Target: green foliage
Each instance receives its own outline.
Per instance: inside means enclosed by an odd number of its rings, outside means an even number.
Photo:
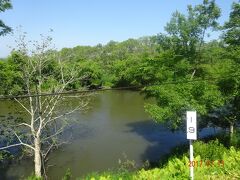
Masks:
[[[215,85],[212,85],[206,82],[193,82],[195,83],[181,84],[168,84],[161,86],[152,86],[145,89],[145,93],[150,97],[155,97],[158,104],[146,104],[145,107],[146,111],[158,122],[164,122],[168,123],[171,128],[175,129],[181,126],[183,121],[182,122],[183,116],[186,110],[196,110],[199,114],[203,115],[207,114],[209,109],[214,109],[214,108],[223,104],[223,101],[220,93]]]
[[[239,30],[240,24],[240,3],[234,2],[232,5],[232,12],[231,12],[229,17],[229,21],[225,23],[224,28],[226,31],[226,33],[224,35],[224,40],[228,45],[235,46],[239,46],[240,44],[240,28]]]
[[[33,173],[32,175],[26,178],[25,180],[44,180],[44,178],[36,177]]]
[[[12,8],[11,1],[9,0],[0,0],[0,13],[5,11],[6,10],[10,9]],[[10,32],[11,32],[12,29],[8,26],[1,20],[0,21],[0,36],[3,36]]]
[[[197,141],[193,143],[194,149],[194,156],[201,156],[201,160],[207,161],[210,160],[220,160],[223,158],[223,154],[229,150],[231,146],[229,144],[229,139],[225,136],[223,134],[219,134],[219,135],[212,137],[210,136],[200,141]],[[183,144],[173,148],[170,153],[165,155],[161,160],[159,164],[159,167],[165,167],[167,163],[171,160],[175,158],[180,158],[180,159],[185,156],[189,157],[189,144]],[[237,145],[234,147],[238,147],[237,141],[234,145]],[[239,144],[239,140],[238,138],[238,142]],[[236,140],[236,135],[235,138]]]
[[[219,134],[214,136],[214,138],[210,137],[209,138],[211,139],[215,139],[216,141],[216,139],[222,144],[226,147],[229,148],[232,146],[238,149],[240,148],[240,133],[238,129],[237,131],[236,131],[232,134],[231,135],[224,132],[223,132]]]
[[[0,165],[2,161],[3,163],[5,160],[9,160],[14,158],[14,157],[10,152],[6,151],[1,151],[0,154]]]
[[[24,90],[23,85],[22,75],[23,75],[22,71],[19,67],[22,62],[23,64],[23,57],[19,54],[15,52],[14,51],[10,57],[8,57],[7,61],[0,61],[0,83],[1,81],[0,88],[0,94],[13,94],[13,95],[22,93],[23,92],[20,92]]]
[[[117,171],[117,172],[112,171],[114,172],[110,172],[94,173],[90,174],[83,178],[78,178],[78,180],[84,180],[82,179],[87,180],[132,180],[134,176],[134,174],[132,171],[131,173],[129,172],[123,171],[125,172],[121,172]]]
[[[235,131],[232,135],[230,135],[229,139],[230,137],[230,146],[231,146],[235,147],[239,149],[240,147],[240,132],[239,131]]]
[[[202,160],[220,160],[222,159],[225,152],[227,152],[227,148],[223,146],[224,145],[218,142],[220,141],[216,140],[214,141],[210,141],[207,143],[201,142],[203,141],[198,141],[194,143],[194,152],[195,156],[201,156]]]
[[[240,33],[239,29],[240,25],[239,17],[240,11],[240,3],[233,3],[231,12],[229,17],[229,21],[225,23],[224,27],[225,31],[223,34],[223,39],[225,44],[227,44],[225,49],[224,58],[221,62],[217,62],[214,68],[211,69],[212,73],[216,74],[216,70],[219,74],[218,76],[222,78],[222,79],[218,81],[218,85],[223,97],[225,102],[223,106],[213,111],[209,119],[215,124],[223,127],[230,126],[236,126],[239,122],[240,115],[239,111],[240,105],[239,101],[240,89],[240,78],[239,69],[240,65],[239,56],[239,49]]]
[[[170,128],[175,129],[181,127],[183,120],[185,110],[196,110],[201,117],[207,116],[205,126],[211,123],[221,127],[229,127],[231,124],[236,125],[239,118],[239,73],[239,57],[238,53],[231,53],[239,50],[235,45],[234,49],[230,47],[226,50],[222,42],[211,42],[205,45],[204,40],[206,31],[210,28],[216,29],[218,25],[217,20],[220,15],[220,10],[217,6],[214,1],[210,1],[204,0],[203,3],[194,7],[189,6],[187,16],[178,12],[174,13],[172,18],[165,28],[168,35],[161,34],[157,39],[163,51],[160,54],[160,62],[154,68],[163,75],[166,75],[164,79],[156,78],[153,82],[160,84],[144,88],[144,92],[147,97],[152,97],[156,99],[156,104],[146,104],[145,109],[157,122],[166,123]],[[234,27],[239,20],[237,13],[238,5],[234,3],[229,22],[234,21]],[[170,54],[167,56],[165,55],[161,57],[161,54]]]
[[[81,81],[80,88],[81,86],[96,87],[101,87],[102,83],[102,79],[101,79],[103,75],[103,72],[99,64],[95,62],[85,61],[81,61],[77,64],[77,68],[79,69],[78,73],[79,75],[77,76],[82,77],[82,76],[84,77]]]
[[[70,169],[68,168],[63,178],[61,179],[64,180],[71,180],[72,177]]]
[[[192,7],[190,4],[188,7],[188,15],[184,15],[177,11],[173,14],[172,18],[165,28],[169,36],[162,39],[169,42],[168,48],[173,48],[175,53],[183,56],[189,58],[189,62],[190,61],[194,63],[198,63],[199,59],[198,58],[199,48],[203,43],[206,32],[208,28],[216,28],[218,24],[216,20],[220,17],[220,10],[218,6],[212,1],[204,0],[202,4]]]

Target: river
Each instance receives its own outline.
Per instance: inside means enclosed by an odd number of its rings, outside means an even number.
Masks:
[[[91,108],[85,113],[77,112],[71,113],[71,118],[77,121],[70,129],[72,136],[71,142],[54,151],[49,157],[48,168],[48,175],[50,179],[61,179],[67,168],[71,169],[73,177],[79,177],[94,171],[101,171],[119,167],[119,158],[122,162],[126,158],[135,161],[139,166],[147,160],[152,161],[157,161],[165,154],[169,152],[171,148],[181,143],[187,142],[185,132],[172,132],[161,125],[155,123],[144,110],[144,104],[146,101],[138,91],[111,91],[101,92],[95,95]],[[30,160],[23,160],[18,163],[10,165],[0,172],[0,179],[19,179],[20,177],[30,175],[33,171],[33,162]],[[4,114],[7,109],[7,105],[0,101],[0,114]],[[214,133],[212,129],[207,129],[202,131],[199,135],[203,136],[210,133]]]

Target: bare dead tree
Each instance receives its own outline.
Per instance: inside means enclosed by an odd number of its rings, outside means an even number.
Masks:
[[[30,151],[34,158],[35,170],[35,174],[38,178],[43,176],[43,169],[45,173],[44,163],[48,155],[54,147],[57,147],[63,143],[59,139],[69,121],[66,116],[76,111],[86,109],[89,101],[87,100],[89,99],[87,94],[81,94],[77,96],[74,96],[74,99],[78,98],[78,104],[68,106],[60,110],[60,106],[63,104],[67,97],[60,94],[72,83],[80,80],[84,77],[78,77],[77,71],[74,67],[70,68],[66,68],[64,59],[51,47],[52,43],[51,44],[52,39],[48,36],[46,37],[41,35],[41,41],[33,43],[34,50],[30,51],[27,45],[30,42],[26,42],[26,36],[25,34],[19,37],[21,38],[18,42],[18,51],[24,59],[24,63],[20,65],[23,71],[22,76],[25,87],[26,95],[30,96],[26,99],[19,99],[15,98],[15,100],[26,112],[29,118],[22,122],[16,124],[10,128],[15,138],[19,142],[0,147],[0,150],[2,150],[17,146],[23,146]],[[54,79],[51,75],[45,73],[44,70],[50,59],[54,59],[56,61],[58,68],[58,80]],[[43,88],[43,85],[50,80],[54,82],[47,88]],[[54,95],[41,97],[41,93],[54,92]]]

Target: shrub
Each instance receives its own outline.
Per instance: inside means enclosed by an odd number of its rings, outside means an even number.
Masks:
[[[33,173],[32,175],[26,178],[26,180],[45,180],[42,178],[36,177]]]
[[[194,156],[200,155],[203,161],[204,160],[218,160],[222,159],[223,155],[227,150],[227,148],[223,146],[224,145],[218,142],[220,141],[216,140],[212,140],[214,141],[210,141],[207,143],[203,143],[205,142],[199,141],[195,142],[193,146],[194,146]]]
[[[71,176],[72,177],[70,169],[68,168],[63,178],[61,179],[64,180],[71,180]]]

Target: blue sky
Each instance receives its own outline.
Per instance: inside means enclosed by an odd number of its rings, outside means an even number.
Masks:
[[[170,19],[172,14],[175,10],[179,10],[181,12],[186,12],[186,8],[188,4],[196,5],[201,3],[203,0],[67,0],[12,0],[13,9],[0,14],[0,18],[8,25],[15,29],[19,26],[22,25],[22,30],[28,32],[28,38],[32,40],[39,40],[39,34],[46,34],[50,28],[54,30],[52,34],[55,44],[58,49],[65,47],[73,47],[79,45],[95,45],[99,43],[105,44],[111,40],[118,41],[122,41],[131,38],[137,38],[142,36],[153,35],[164,31],[164,26]],[[4,37],[0,37],[0,57],[5,57],[9,54],[11,50],[8,46],[14,47],[14,36],[8,35]],[[216,0],[222,11],[222,16],[219,20],[220,24],[228,19],[231,5],[234,0]]]

